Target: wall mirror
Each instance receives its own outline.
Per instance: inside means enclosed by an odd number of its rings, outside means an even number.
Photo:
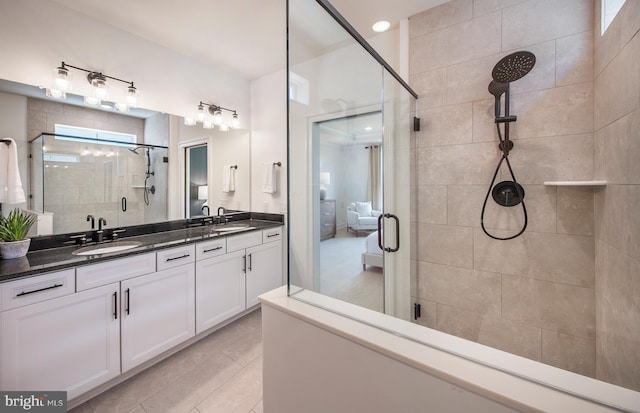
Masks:
[[[38,190],[28,167],[29,142],[42,133],[55,133],[55,124],[133,133],[139,137],[137,144],[169,147],[164,154],[161,149],[141,150],[136,154],[127,150],[135,147],[114,148],[114,153],[119,155],[120,165],[104,156],[100,169],[123,172],[113,178],[105,178],[109,174],[100,173],[107,188],[97,194],[94,186],[88,185],[78,177],[66,181],[68,190],[63,196],[56,187],[45,184],[42,190],[45,199],[79,197],[85,207],[65,206],[64,219],[59,207],[54,213],[54,234],[90,229],[90,223],[85,221],[86,215],[113,216],[108,222],[110,227],[184,218],[188,215],[184,204],[185,184],[184,143],[196,140],[207,142],[209,195],[212,213],[220,207],[250,210],[250,132],[248,128],[250,115],[249,80],[210,61],[173,49],[133,32],[134,27],[122,27],[101,18],[95,13],[84,14],[80,2],[39,1],[27,0],[12,5],[10,11],[0,18],[0,51],[13,64],[0,68],[0,78],[8,80],[0,88],[0,134],[13,137],[17,142],[21,176],[26,190]],[[121,114],[109,109],[89,109],[69,97],[65,100],[47,100],[44,90],[39,88],[51,80],[53,69],[63,61],[133,81],[140,92],[139,105],[145,108]],[[236,109],[240,117],[240,127],[227,132],[184,124],[183,117],[193,115],[200,100]],[[129,212],[137,202],[143,206],[148,198],[151,205],[163,199],[164,207],[152,214],[140,213],[123,220],[107,210],[87,209],[97,198],[106,200],[122,213],[122,197],[127,197]],[[228,164],[238,165],[235,177],[235,191],[222,192],[223,168]],[[124,196],[115,187],[126,175],[132,193]],[[83,73],[74,73],[74,93],[82,94]],[[152,173],[156,194],[150,193],[144,183],[147,173]],[[198,26],[197,17],[185,16],[179,23],[189,27]],[[4,205],[5,212],[16,206],[32,209],[39,205]],[[124,161],[134,168],[124,174]],[[205,51],[210,47],[205,44],[200,50]],[[81,153],[86,149],[82,146],[76,149]],[[49,25],[45,35],[41,28]],[[149,157],[152,165],[147,168]]]

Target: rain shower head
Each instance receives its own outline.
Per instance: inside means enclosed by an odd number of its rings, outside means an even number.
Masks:
[[[138,155],[138,151],[141,149],[143,149],[143,147],[139,146],[134,148],[129,148],[128,150],[136,154],[137,155]]]
[[[495,99],[495,116],[498,117],[500,116],[501,104],[501,96],[509,90],[509,83],[500,83],[495,81],[491,81],[488,87],[488,90],[490,94],[494,95]]]
[[[533,53],[526,51],[518,51],[502,58],[494,67],[492,71],[493,80],[499,83],[509,83],[517,80],[523,77],[529,73],[535,65],[536,59],[535,55]]]

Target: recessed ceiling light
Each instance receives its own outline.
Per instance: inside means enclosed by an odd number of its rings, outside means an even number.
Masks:
[[[365,127],[365,131],[371,131],[372,129],[372,127]]]
[[[389,29],[390,27],[390,22],[386,21],[382,20],[384,21],[379,21],[373,24],[372,29],[376,32],[383,32]]]

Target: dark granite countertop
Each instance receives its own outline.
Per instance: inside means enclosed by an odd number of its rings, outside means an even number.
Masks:
[[[251,218],[250,219],[234,221],[233,225],[248,224],[248,227],[234,231],[226,232],[215,231],[221,227],[214,225],[204,225],[190,228],[176,229],[126,237],[121,237],[120,240],[141,242],[139,246],[123,251],[94,255],[73,255],[72,252],[81,247],[76,245],[44,249],[29,252],[25,257],[7,260],[0,259],[0,283],[19,278],[36,275],[43,273],[61,270],[134,255],[174,247],[181,245],[221,238],[284,225],[283,222]],[[103,244],[108,247],[109,240]]]

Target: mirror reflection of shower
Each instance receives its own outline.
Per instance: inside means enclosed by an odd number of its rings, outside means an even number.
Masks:
[[[152,147],[137,146],[137,147],[128,149],[137,155],[139,155],[138,151],[142,149],[146,152],[146,168],[144,184],[144,189],[143,196],[145,205],[150,205],[150,201],[149,194],[155,194],[156,189],[155,186],[151,183],[150,178],[155,175],[154,171],[151,171],[151,153]],[[151,184],[151,186],[148,185]]]

